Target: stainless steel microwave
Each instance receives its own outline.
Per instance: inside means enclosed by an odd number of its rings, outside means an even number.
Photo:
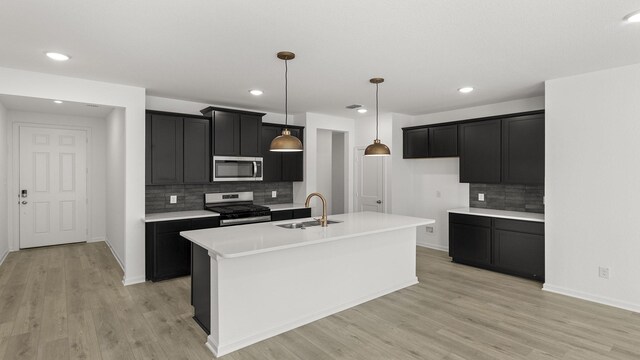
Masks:
[[[213,181],[263,181],[263,157],[240,157],[218,156],[213,156]]]

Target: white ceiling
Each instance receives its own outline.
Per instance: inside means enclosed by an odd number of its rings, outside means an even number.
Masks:
[[[27,97],[0,94],[0,102],[7,110],[36,112],[63,115],[90,117],[105,118],[114,108],[110,106],[72,102],[65,101],[61,104],[54,103],[52,99],[46,99]]]
[[[283,112],[283,63],[274,56],[280,50],[293,50],[298,57],[290,63],[290,108],[293,113],[311,112],[356,116],[343,107],[356,102],[372,109],[374,103],[374,88],[367,80],[378,75],[387,79],[380,89],[381,111],[418,114],[541,95],[544,80],[640,62],[640,24],[624,24],[622,17],[640,8],[639,0],[445,0],[340,0],[218,1],[196,0],[97,1],[75,0],[3,0],[0,17],[0,66],[50,73],[144,87],[148,94],[267,111]],[[51,62],[42,54],[46,51],[57,51],[71,55],[73,59],[64,63]],[[467,84],[478,89],[467,96],[457,93],[456,89]],[[252,88],[262,89],[266,94],[256,98],[247,93]]]

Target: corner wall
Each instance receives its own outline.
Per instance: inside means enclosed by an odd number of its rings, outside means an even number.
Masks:
[[[119,198],[118,194],[125,194],[125,150],[122,143],[122,139],[126,136],[125,131],[125,122],[124,109],[116,108],[108,116],[106,120],[106,219],[106,241],[109,245],[121,266],[124,268],[126,263],[126,248],[125,241],[126,237],[125,228],[125,205]]]
[[[545,228],[546,290],[620,307],[640,312],[640,282],[637,277],[640,272],[640,231],[638,227],[640,216],[640,167],[638,157],[640,153],[640,64],[547,81],[546,86],[546,101]],[[599,278],[599,267],[609,268],[609,279]]]
[[[436,223],[433,227],[433,233],[426,232],[424,228],[419,228],[417,240],[419,245],[440,250],[448,250],[448,215],[447,210],[456,208],[469,206],[469,184],[459,182],[459,158],[409,159],[402,159],[402,147],[403,141],[402,127],[431,124],[528,111],[544,109],[544,97],[530,98],[436,113],[414,116],[392,114],[392,133],[394,148],[392,148],[391,184],[391,191],[393,195],[392,213],[420,217],[436,219]]]
[[[9,251],[8,215],[9,204],[8,197],[8,154],[8,125],[7,112],[3,105],[0,102],[0,263],[1,265]]]

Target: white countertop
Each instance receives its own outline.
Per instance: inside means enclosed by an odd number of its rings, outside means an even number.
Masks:
[[[449,213],[465,214],[468,215],[485,216],[497,218],[501,218],[517,220],[540,222],[544,222],[544,214],[524,212],[512,211],[497,210],[493,209],[471,208],[467,207],[468,208],[460,208],[448,210]]]
[[[305,208],[304,204],[290,203],[285,203],[283,204],[267,204],[263,205],[269,207],[272,211],[285,210],[298,209]]]
[[[344,221],[341,223],[331,224],[327,227],[316,226],[303,229],[285,229],[275,225],[312,220],[312,218],[281,221],[268,223],[261,223],[239,226],[226,227],[189,231],[181,232],[180,235],[210,251],[224,258],[232,258],[309,245],[376,233],[433,224],[436,220],[372,212],[360,212],[329,216],[330,220]]]
[[[143,220],[145,222],[154,222],[165,221],[178,220],[198,218],[215,217],[219,216],[218,213],[206,210],[194,210],[192,211],[186,211],[168,212],[162,213],[146,214]]]

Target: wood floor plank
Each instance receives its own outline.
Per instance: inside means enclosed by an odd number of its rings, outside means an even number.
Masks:
[[[422,248],[417,248],[417,273],[420,283],[266,340],[222,357],[223,360],[378,359],[488,360],[513,359],[540,360],[558,359],[573,360],[636,360],[640,359],[640,314],[541,291],[540,283],[452,263],[446,253]],[[186,360],[213,359],[205,344],[207,336],[192,319],[189,277],[123,287],[122,270],[104,242],[33,249],[11,253],[0,267],[0,360],[27,359],[157,359]]]

